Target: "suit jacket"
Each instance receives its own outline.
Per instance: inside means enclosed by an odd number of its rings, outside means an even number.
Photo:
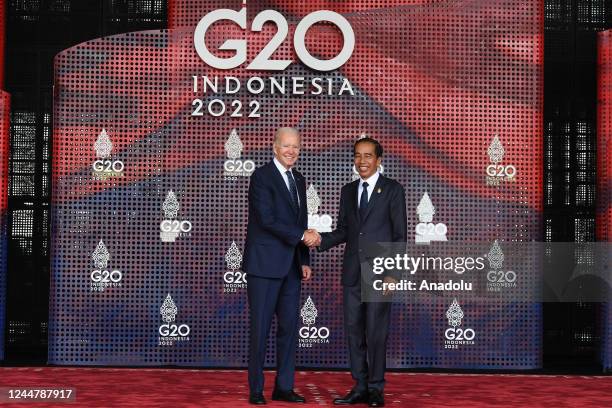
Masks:
[[[251,176],[248,195],[248,219],[247,234],[244,253],[243,269],[247,274],[270,278],[282,278],[287,275],[294,263],[298,265],[309,265],[310,260],[308,247],[301,242],[302,236],[307,227],[306,189],[304,177],[294,169],[292,171],[297,187],[300,203],[299,211],[293,208],[291,196],[283,177],[272,160],[265,165],[255,170]]]
[[[336,229],[328,233],[322,233],[322,242],[318,249],[323,251],[342,243],[346,243],[343,258],[342,286],[352,286],[358,283],[361,275],[361,263],[368,263],[376,255],[368,252],[378,242],[407,242],[407,221],[405,203],[405,190],[401,184],[380,174],[378,179],[368,202],[368,207],[363,220],[360,216],[358,205],[358,190],[360,179],[354,181],[343,186],[341,192],[339,214]]]

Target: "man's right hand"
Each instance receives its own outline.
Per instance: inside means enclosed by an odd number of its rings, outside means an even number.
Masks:
[[[309,229],[304,232],[304,236],[303,240],[304,244],[311,248],[314,247],[319,246],[321,242],[321,237],[319,233],[315,230],[313,229]]]

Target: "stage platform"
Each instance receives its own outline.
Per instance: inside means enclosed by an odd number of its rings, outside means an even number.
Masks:
[[[57,404],[25,403],[12,404],[0,403],[3,406],[28,407],[82,406],[89,407],[233,407],[248,406],[247,373],[243,370],[170,369],[26,367],[1,367],[0,372],[0,387],[59,387],[76,389],[76,399],[73,403]],[[386,406],[395,407],[556,407],[612,407],[612,376],[570,376],[523,374],[470,374],[388,373],[385,393]],[[334,398],[347,392],[352,384],[349,372],[301,371],[296,374],[296,390],[307,398],[307,406],[331,406]],[[268,400],[268,406],[289,407],[296,404],[279,403],[270,399],[274,372],[266,372],[266,386],[265,395]]]

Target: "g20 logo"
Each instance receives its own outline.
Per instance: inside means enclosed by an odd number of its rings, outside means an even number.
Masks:
[[[96,283],[117,283],[121,281],[122,277],[122,273],[117,270],[110,271],[106,270],[94,270],[91,274],[91,280]]]
[[[448,328],[445,332],[445,338],[448,340],[455,340],[460,341],[464,340],[469,341],[473,340],[475,337],[475,332],[473,329],[469,328],[464,329],[460,328]]]
[[[514,283],[517,278],[517,274],[513,271],[489,271],[487,274],[487,280],[492,283]]]
[[[306,15],[298,24],[294,32],[293,45],[299,60],[307,66],[317,71],[330,71],[340,67],[351,57],[355,44],[355,37],[354,32],[348,20],[338,13],[327,10],[319,10]],[[234,56],[227,58],[220,58],[211,53],[205,44],[206,34],[211,25],[220,20],[230,20],[245,30],[247,25],[247,9],[243,8],[239,11],[228,9],[220,9],[210,12],[201,19],[197,25],[194,34],[194,45],[197,53],[202,60],[211,67],[219,69],[234,69],[247,61],[247,40],[231,39],[226,40],[218,49],[222,50],[235,51]],[[281,71],[287,68],[293,61],[289,60],[271,60],[271,56],[284,41],[289,31],[288,23],[284,16],[275,10],[264,10],[256,15],[251,26],[251,31],[258,32],[262,31],[264,24],[269,21],[274,23],[277,27],[277,32],[249,64],[245,69],[249,70],[264,70]],[[326,60],[321,60],[313,56],[305,46],[305,36],[310,27],[317,23],[326,21],[336,25],[340,30],[343,36],[344,42],[342,50],[333,58]]]
[[[508,179],[513,179],[515,176],[517,171],[515,165],[506,165],[492,164],[487,166],[486,171],[487,176],[492,177],[504,177]]]
[[[299,329],[299,334],[302,339],[327,339],[331,333],[327,327],[316,327],[304,326]]]
[[[190,329],[188,325],[184,324],[179,325],[173,324],[162,324],[159,328],[159,332],[160,336],[165,337],[186,337],[190,334]]]
[[[121,173],[124,169],[124,165],[122,161],[113,161],[107,159],[103,160],[95,160],[92,166],[94,172],[99,173]]]
[[[435,224],[431,223],[420,223],[416,225],[415,231],[418,235],[425,236],[442,236],[446,235],[447,231],[448,231],[446,225],[442,223]]]
[[[160,231],[167,233],[189,233],[192,229],[192,223],[186,220],[182,221],[174,220],[163,220],[160,225]]]
[[[241,174],[246,173],[251,174],[255,169],[255,165],[254,161],[250,160],[232,159],[234,160],[229,160],[225,161],[224,165],[224,169],[228,174],[235,173]]]
[[[239,271],[227,271],[226,273],[225,271],[223,278],[225,283],[232,284],[247,284],[246,275],[246,273]]]
[[[321,232],[331,231],[331,228],[333,221],[330,215],[326,214],[319,215],[317,214],[308,215],[308,221],[309,225],[316,225]]]

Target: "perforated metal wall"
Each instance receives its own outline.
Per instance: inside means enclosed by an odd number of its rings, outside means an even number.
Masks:
[[[3,1],[0,5],[0,62],[3,62],[0,65],[0,89],[4,88],[4,64],[5,42],[5,30],[6,32],[5,24],[6,10],[6,6]]]
[[[8,196],[8,169],[9,147],[9,130],[10,108],[10,95],[0,89],[0,360],[4,358],[4,342],[6,311],[6,288],[7,246],[7,218]],[[0,66],[3,60],[0,57]]]
[[[211,70],[193,50],[193,23],[215,8],[241,8],[242,1],[171,1],[170,30],[133,33],[90,41],[60,53],[56,59],[54,134],[51,307],[50,311],[49,362],[59,364],[92,364],[245,366],[248,347],[246,292],[242,283],[226,283],[223,276],[240,277],[237,261],[245,239],[248,173],[227,167],[226,142],[241,139],[240,159],[262,165],[271,159],[272,136],[278,126],[297,126],[304,136],[299,168],[321,198],[319,213],[337,216],[340,186],[352,180],[352,145],[363,133],[380,140],[385,149],[384,173],[406,186],[409,232],[419,223],[416,209],[426,191],[435,207],[435,220],[448,226],[448,241],[541,241],[542,183],[542,5],[541,1],[359,2],[248,2],[249,22],[262,7],[281,11],[292,28],[309,11],[328,8],[346,13],[356,35],[356,50],[342,69],[322,75],[297,62],[273,76],[280,78],[325,76],[337,92],[344,78],[350,81],[356,95],[258,95],[262,118],[193,117],[193,76],[270,76],[240,68],[223,72]],[[541,306],[528,300],[527,292],[511,304],[485,303],[458,298],[468,324],[479,333],[476,344],[456,350],[443,348],[448,304],[433,298],[415,305],[394,305],[394,322],[389,345],[389,367],[532,368],[540,366]],[[318,311],[316,326],[329,328],[329,341],[298,348],[298,365],[312,367],[345,367],[347,363],[341,312],[340,247],[324,254],[313,254],[314,282],[302,286],[302,305],[310,295]],[[206,36],[216,47],[226,38],[247,38],[250,58],[265,45],[273,31],[267,26],[262,34],[241,34],[234,25],[217,23]],[[317,24],[308,31],[307,45],[313,54],[326,55],[338,51],[340,33]],[[165,317],[178,326],[189,325],[189,339],[159,346],[162,304]],[[93,254],[102,270],[120,271],[121,279],[115,286],[92,291]],[[487,177],[485,168],[492,163],[516,168],[515,179]],[[246,107],[252,97],[244,89],[233,95],[208,95],[202,99],[242,100]],[[178,225],[191,230],[185,234],[159,233],[164,217]],[[100,176],[92,167],[97,154],[117,169]],[[296,59],[288,39],[274,57]],[[525,279],[532,279],[539,271],[535,260]],[[274,362],[274,344],[270,341],[268,364]],[[504,155],[488,154],[489,147],[498,152],[501,144]],[[106,135],[113,145],[109,153]]]
[[[9,148],[10,104],[10,95],[2,90],[4,83],[4,52],[5,30],[5,5],[3,2],[0,6],[0,360],[4,359],[4,336],[6,312],[6,287],[7,245],[7,215],[8,193],[8,166]]]
[[[596,233],[598,241],[611,241],[612,223],[612,99],[612,29],[598,34],[598,97],[597,120],[597,187]],[[603,304],[601,345],[602,351],[602,364],[605,370],[612,368],[612,303]]]

